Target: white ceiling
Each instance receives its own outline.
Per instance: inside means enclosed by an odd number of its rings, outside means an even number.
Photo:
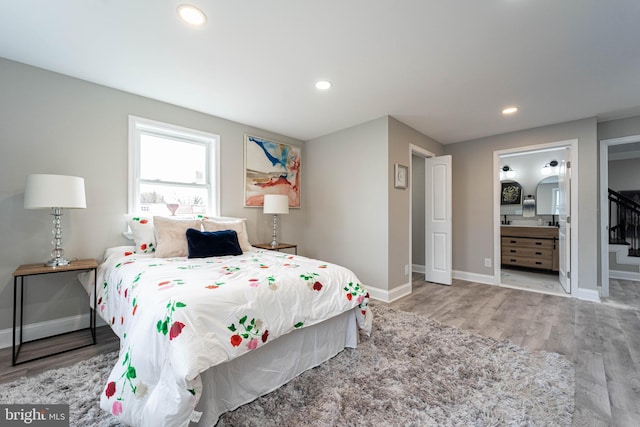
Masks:
[[[157,99],[303,140],[307,140],[388,114],[444,144],[592,116],[603,120],[640,114],[640,0],[283,0],[5,0],[0,2],[0,56],[137,94]],[[176,5],[188,2],[198,6],[208,14],[208,23],[203,29],[192,29],[177,20]],[[330,79],[334,85],[329,92],[318,92],[313,85],[319,78]],[[503,118],[500,110],[511,103],[521,107],[518,115]]]

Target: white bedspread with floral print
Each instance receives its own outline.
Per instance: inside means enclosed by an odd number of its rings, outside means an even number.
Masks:
[[[108,379],[101,397],[101,407],[129,426],[187,426],[200,396],[202,386],[199,374],[212,366],[223,363],[262,346],[294,330],[315,324],[356,307],[359,328],[370,331],[371,316],[368,310],[368,294],[355,275],[346,268],[316,260],[277,252],[256,250],[235,256],[196,259],[180,258],[157,258],[143,254],[112,255],[98,268],[98,312],[120,338],[121,346],[119,358]]]

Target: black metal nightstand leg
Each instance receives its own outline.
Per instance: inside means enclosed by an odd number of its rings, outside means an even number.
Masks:
[[[93,278],[94,276],[93,305],[93,309],[90,309],[90,327],[92,335],[94,345],[97,341],[96,336],[96,327],[97,303],[97,267],[93,271],[94,273]]]
[[[24,276],[20,276],[20,321],[19,342],[18,353],[23,342],[23,323],[24,301]]]
[[[14,277],[13,298],[13,327],[12,332],[13,330],[12,337],[12,366],[15,366],[16,358],[16,314],[17,292],[17,276]]]
[[[12,366],[15,366],[23,341],[23,324],[24,288],[23,284],[24,278],[23,276],[15,276],[14,279],[14,287],[13,310],[13,329],[12,356]],[[19,340],[16,346],[16,331],[17,327],[16,320],[17,296],[17,292],[18,284],[17,286],[18,277],[20,278],[20,323]]]

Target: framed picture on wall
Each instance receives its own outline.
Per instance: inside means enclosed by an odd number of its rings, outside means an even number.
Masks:
[[[408,186],[408,167],[400,164],[396,163],[394,169],[394,188],[406,189]]]
[[[287,144],[251,135],[245,134],[244,195],[244,207],[262,207],[265,194],[280,194],[289,196],[289,208],[299,208],[301,199],[300,188],[301,156],[301,147]]]
[[[507,182],[501,182],[501,205],[518,205],[522,204],[522,188],[520,184],[514,181]]]

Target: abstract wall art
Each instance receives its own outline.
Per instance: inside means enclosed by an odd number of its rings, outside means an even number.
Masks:
[[[287,144],[251,135],[245,133],[245,207],[263,207],[263,199],[265,194],[278,194],[287,195],[289,199],[289,207],[294,208],[299,208],[301,199],[300,188],[301,157],[301,147]]]

